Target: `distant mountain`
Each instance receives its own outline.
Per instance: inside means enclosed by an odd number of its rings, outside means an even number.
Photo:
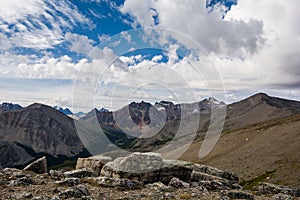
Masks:
[[[0,165],[3,167],[19,165],[23,165],[37,157],[42,155],[46,155],[50,158],[51,157],[53,162],[49,164],[57,163],[66,159],[84,155],[88,155],[79,137],[75,128],[73,119],[54,109],[48,106],[40,104],[33,104],[20,110],[7,112],[0,114],[0,135],[1,155],[11,155],[12,152],[16,151],[16,156],[20,155],[23,158],[15,162],[16,157],[6,156],[0,156]]]
[[[109,110],[105,108],[102,108],[97,111],[101,112],[109,112]]]
[[[216,108],[226,106],[225,103],[218,101],[213,98],[205,99],[199,102],[187,104],[174,104],[173,102],[165,101],[158,102],[153,105],[144,101],[137,103],[138,102],[133,102],[114,112],[100,112],[99,110],[95,109],[79,120],[86,121],[94,121],[96,117],[102,128],[108,128],[116,132],[127,134],[128,137],[132,139],[127,146],[133,148],[139,148],[141,151],[156,148],[173,139],[178,131],[180,123],[182,125],[180,130],[182,131],[186,130],[186,134],[190,134],[191,126],[195,126],[195,120],[199,120],[201,114],[203,119],[199,123],[199,129],[205,126],[210,119],[212,108]],[[196,123],[196,129],[198,128]]]
[[[251,125],[270,120],[277,119],[295,114],[300,113],[300,102],[275,97],[271,97],[263,93],[259,93],[238,102],[228,105],[227,110],[226,121],[224,129],[229,130],[239,128],[247,125]]]
[[[114,143],[118,147],[143,151],[149,151],[158,149],[173,139],[181,131],[181,137],[187,136],[196,131],[198,139],[204,137],[210,124],[213,108],[218,112],[227,108],[224,130],[229,131],[288,116],[300,113],[300,102],[283,99],[269,96],[263,93],[259,93],[243,100],[226,106],[226,104],[213,98],[208,98],[198,102],[190,103],[175,104],[167,101],[162,101],[158,102],[153,105],[144,101],[140,102],[133,102],[116,111],[112,112],[105,109],[94,109],[82,117],[78,120],[70,118],[59,109],[58,110],[41,104],[34,104],[24,108],[11,104],[4,104],[0,113],[0,154],[3,155],[0,159],[0,165],[3,167],[8,166],[20,166],[42,155],[48,155],[54,163],[79,156],[88,154],[82,142],[83,140],[88,149],[93,153],[100,149],[106,151],[111,149],[111,143]],[[80,130],[81,136],[78,135],[77,130]],[[102,128],[99,132],[99,124]],[[109,141],[105,142],[108,137]]]
[[[72,116],[73,114],[70,110],[69,108],[65,108],[65,109],[61,107],[55,106],[53,108],[65,114],[65,115]]]
[[[9,111],[21,110],[23,107],[17,104],[7,103],[2,103],[0,106],[0,114],[4,112]]]

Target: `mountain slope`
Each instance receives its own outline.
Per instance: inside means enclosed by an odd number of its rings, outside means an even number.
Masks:
[[[183,128],[187,135],[197,131],[198,138],[204,137],[210,125],[212,114],[212,108],[216,108],[215,112],[219,112],[220,108],[224,108],[225,104],[213,98],[208,98],[196,103],[174,104],[172,102],[164,101],[159,102],[152,105],[146,102],[132,103],[113,113],[111,112],[101,113],[97,112],[97,118],[102,127],[107,126],[111,129],[115,129],[119,132],[122,131],[128,134],[137,138],[127,146],[141,150],[151,150],[158,148],[174,138],[178,132],[179,125]],[[300,113],[300,102],[283,99],[269,96],[263,93],[259,93],[245,99],[227,106],[225,123],[223,129],[226,130],[232,130],[251,125]],[[193,127],[198,119],[199,123],[197,130],[188,129],[187,127]],[[89,120],[93,115],[88,115],[82,120]]]
[[[51,107],[40,104],[33,104],[21,110],[2,113],[0,116],[0,143],[21,144],[17,147],[21,147],[33,156],[42,153],[58,158],[62,156],[67,157],[75,157],[81,154],[85,151],[83,144],[78,136],[72,119]],[[6,163],[2,160],[1,160],[2,167]],[[14,145],[10,145],[11,148],[16,149]]]
[[[260,181],[266,181],[278,184],[289,185],[297,187],[300,187],[300,178],[299,174],[300,164],[300,114],[294,115],[249,126],[236,130],[225,132],[220,138],[217,144],[210,154],[203,159],[199,159],[198,154],[200,148],[202,144],[202,140],[198,140],[194,142],[181,158],[185,160],[206,164],[223,169],[231,170],[238,174],[242,180],[255,183],[254,178],[260,175]],[[172,152],[176,154],[176,151]]]
[[[230,130],[242,127],[248,125],[250,125],[270,120],[277,119],[295,114],[300,113],[300,102],[278,98],[276,97],[271,97],[266,94],[259,93],[238,102],[231,104],[227,106],[226,121],[224,128],[226,130]]]

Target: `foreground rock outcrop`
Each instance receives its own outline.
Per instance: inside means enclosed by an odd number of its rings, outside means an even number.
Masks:
[[[203,165],[194,164],[190,162],[174,160],[163,160],[160,154],[150,153],[134,153],[126,157],[120,157],[115,160],[104,165],[101,171],[101,175],[112,178],[124,178],[128,179],[141,181],[145,183],[153,183],[159,181],[167,185],[174,177],[179,179],[190,184],[197,184],[200,186],[206,187],[212,190],[239,189],[242,189],[238,184],[239,179],[237,175],[231,172],[221,170],[207,166]]]
[[[101,171],[101,170],[105,164],[113,160],[112,159],[112,158],[108,156],[107,156],[97,155],[99,156],[94,156],[86,158],[78,158],[76,166],[76,169],[90,168],[94,170],[95,176],[99,176]]]
[[[47,161],[45,156],[41,158],[40,158],[26,166],[24,169],[24,170],[33,171],[33,172],[42,174],[43,173],[47,173]]]
[[[78,169],[70,171],[51,170],[47,173],[39,174],[26,170],[22,170],[6,168],[0,171],[0,183],[1,199],[21,199],[44,200],[49,199],[53,200],[70,199],[220,199],[224,200],[231,199],[294,199],[300,195],[297,189],[265,183],[261,183],[258,191],[246,191],[238,184],[239,179],[237,175],[231,172],[218,169],[203,165],[194,164],[190,162],[169,160],[163,160],[159,154],[147,153],[134,153],[129,156],[118,158],[103,165],[103,162],[94,162],[95,158],[89,158],[82,162],[82,159],[79,160]],[[101,168],[101,176],[97,175]]]

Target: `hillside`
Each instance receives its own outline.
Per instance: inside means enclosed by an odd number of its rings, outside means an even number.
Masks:
[[[60,112],[48,106],[40,104],[33,104],[20,110],[15,111],[5,112],[0,115],[0,137],[1,151],[0,164],[2,167],[19,165],[24,165],[33,159],[40,156],[41,154],[48,155],[58,162],[67,158],[71,158],[80,155],[89,155],[86,151],[75,129],[73,120]],[[15,156],[10,155],[15,151],[16,152]],[[19,156],[21,158],[16,160]]]
[[[208,156],[203,159],[198,159],[198,153],[203,140],[196,140],[181,158],[181,159],[209,165],[223,169],[231,170],[240,175],[241,179],[254,186],[259,181],[267,180],[272,183],[288,185],[300,187],[300,178],[299,174],[300,164],[300,115],[294,115],[275,120],[272,120],[254,125],[230,131],[225,131],[221,137],[213,150]],[[260,176],[256,180],[253,178]]]
[[[263,93],[259,93],[238,102],[231,104],[227,106],[226,120],[224,130],[231,130],[249,125],[271,120],[273,119],[277,119],[295,114],[300,113],[300,102],[279,98],[275,97],[271,97]]]

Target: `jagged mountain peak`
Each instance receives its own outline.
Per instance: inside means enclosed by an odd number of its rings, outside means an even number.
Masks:
[[[52,107],[57,110],[66,115],[70,115],[69,116],[73,115],[73,112],[68,108],[64,108],[56,106]]]
[[[8,111],[14,111],[21,110],[23,107],[17,104],[7,103],[9,102],[5,102],[1,104],[0,105],[0,113]]]

